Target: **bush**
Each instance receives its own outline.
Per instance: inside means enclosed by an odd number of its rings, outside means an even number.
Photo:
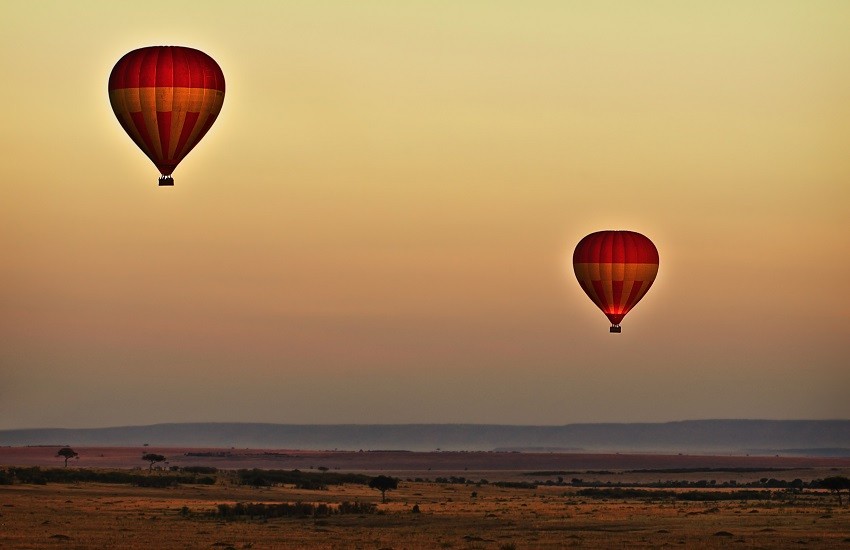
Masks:
[[[776,497],[771,491],[744,490],[728,491],[696,491],[678,492],[666,490],[653,490],[626,488],[589,488],[578,491],[577,496],[600,499],[625,499],[634,498],[657,499],[666,498],[684,501],[714,501],[737,500],[770,500]]]
[[[187,466],[181,468],[181,471],[185,473],[200,474],[214,474],[218,472],[218,470],[216,467],[200,466]]]
[[[299,470],[278,470],[242,469],[237,472],[239,483],[259,487],[285,484],[293,485],[297,488],[312,490],[319,490],[326,489],[328,485],[340,485],[346,483],[367,485],[372,478],[366,475],[326,472],[303,472]]]
[[[674,498],[677,494],[673,491],[620,488],[602,489],[604,488],[588,488],[577,491],[577,495],[584,497],[591,498],[621,499],[638,498],[656,499],[663,498]]]
[[[499,481],[492,484],[496,486],[504,488],[533,489],[537,489],[537,483],[525,482],[513,482]]]
[[[27,484],[45,485],[47,482],[46,472],[42,471],[39,467],[13,467],[8,470],[11,477],[20,483]]]
[[[150,487],[157,488],[172,487],[178,485],[174,478],[163,476],[139,476],[133,481],[133,485],[140,487]]]
[[[176,475],[171,473],[155,476],[127,471],[98,471],[83,469],[54,468],[42,470],[38,467],[12,467],[5,471],[5,477],[11,481],[26,484],[66,483],[89,482],[124,484],[131,484],[143,487],[161,487],[172,486],[180,483],[187,484],[215,484],[215,478],[207,476],[199,478],[193,475]]]
[[[336,505],[321,503],[316,504],[310,503],[294,502],[296,503],[249,503],[219,504],[214,515],[227,519],[247,518],[252,519],[263,519],[283,517],[317,518],[340,514],[374,514],[377,508],[375,504],[355,502],[342,502]]]

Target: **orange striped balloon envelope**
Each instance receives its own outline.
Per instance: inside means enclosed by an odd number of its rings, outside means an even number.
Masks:
[[[224,76],[218,64],[205,53],[188,47],[172,46],[154,46],[134,50],[124,55],[113,68],[108,81],[109,98],[114,112],[123,128],[140,149],[147,155],[160,171],[159,185],[173,185],[172,173],[180,162],[197,144],[209,130],[222,108],[225,91]]]
[[[621,333],[620,323],[625,316],[648,291],[656,277],[659,264],[659,256],[655,245],[646,237],[639,233],[628,231],[599,231],[586,236],[576,246],[573,256],[573,267],[579,283],[584,291],[609,319],[612,324],[610,332]]]

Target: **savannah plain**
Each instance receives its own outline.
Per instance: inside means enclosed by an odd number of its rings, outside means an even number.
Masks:
[[[558,454],[554,453],[372,452],[326,452],[217,449],[79,448],[80,459],[70,461],[67,471],[121,472],[156,479],[176,475],[194,467],[215,468],[204,483],[179,483],[163,487],[144,487],[129,483],[74,482],[20,483],[0,486],[0,548],[398,548],[515,549],[522,548],[850,548],[850,508],[846,491],[840,507],[835,494],[821,489],[753,488],[747,486],[760,480],[809,482],[831,476],[850,476],[850,458]],[[23,466],[65,470],[53,447],[0,448],[0,470]],[[238,470],[298,470],[313,478],[330,480],[324,489],[304,489],[288,483],[259,486],[243,483]],[[332,512],[281,517],[231,514],[238,503],[260,503],[270,507],[299,503]],[[386,491],[387,502],[382,502],[381,493],[363,483],[332,483],[332,479],[343,472],[398,477],[398,489]],[[162,453],[169,463],[151,471],[140,459],[142,452]],[[351,513],[333,513],[342,502],[364,506]],[[659,488],[666,482],[699,484],[691,487]],[[693,492],[699,486],[697,500],[677,498]],[[593,496],[586,492],[591,486],[601,492]],[[610,492],[632,487],[633,493]]]

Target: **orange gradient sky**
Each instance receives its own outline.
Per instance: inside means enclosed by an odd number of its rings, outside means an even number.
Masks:
[[[0,25],[2,197],[0,207],[0,428],[100,426],[188,421],[258,421],[296,423],[367,423],[450,422],[532,424],[725,418],[850,418],[850,100],[850,2],[508,2],[49,2],[4,4]],[[211,131],[174,172],[175,188],[157,188],[157,170],[123,132],[110,108],[105,84],[114,63],[128,50],[162,43],[200,48],[218,61],[228,82],[223,111]],[[659,278],[616,335],[576,283],[570,263],[573,247],[585,234],[602,229],[633,229],[651,238],[660,252]]]

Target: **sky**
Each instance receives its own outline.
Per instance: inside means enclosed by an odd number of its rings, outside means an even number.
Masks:
[[[850,3],[839,1],[598,2],[496,1],[110,2],[4,3],[0,20],[0,103],[5,107],[0,132],[0,428],[91,427],[177,422],[568,424],[578,422],[654,422],[709,418],[812,419],[850,418],[850,34]],[[219,62],[228,84],[223,108],[213,128],[174,172],[174,188],[157,187],[158,171],[124,133],[109,106],[108,73],[125,52],[148,45],[183,45],[202,50]],[[660,267],[654,286],[612,335],[607,320],[581,290],[572,272],[571,253],[582,236],[605,228],[643,232],[659,249]]]

